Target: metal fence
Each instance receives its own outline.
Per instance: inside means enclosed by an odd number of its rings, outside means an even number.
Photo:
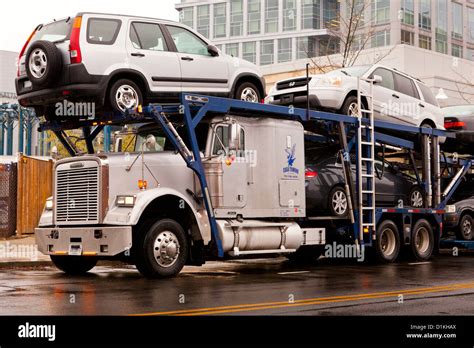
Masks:
[[[9,164],[0,164],[0,238],[6,238],[15,234],[16,228],[17,193],[17,167],[16,163],[11,163]]]

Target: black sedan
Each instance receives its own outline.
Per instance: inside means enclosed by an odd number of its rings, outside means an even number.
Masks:
[[[445,126],[446,130],[456,132],[456,139],[448,139],[445,145],[445,148],[450,151],[473,153],[472,144],[474,144],[474,105],[461,105],[457,106],[453,106],[442,108],[445,119]]]
[[[325,212],[335,216],[341,217],[346,216],[348,209],[348,201],[344,185],[344,181],[343,168],[340,159],[338,147],[320,147],[306,150],[306,206],[309,215]],[[376,194],[376,205],[380,207],[398,207],[402,202],[404,206],[419,207],[423,207],[424,195],[423,190],[416,184],[414,179],[403,173],[395,166],[386,161],[378,158],[375,163],[377,175],[375,176]],[[355,179],[355,166],[353,166],[353,174]]]

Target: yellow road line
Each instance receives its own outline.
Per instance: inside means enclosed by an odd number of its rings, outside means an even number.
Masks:
[[[354,301],[369,299],[387,298],[388,297],[401,295],[418,295],[427,293],[453,291],[464,289],[474,288],[474,282],[464,283],[454,284],[424,288],[420,288],[381,292],[362,294],[326,297],[298,300],[291,302],[269,302],[215,307],[168,311],[139,314],[133,316],[148,316],[171,315],[179,316],[206,315],[250,311],[254,311],[266,309],[273,309],[289,307],[308,306],[318,304],[334,303]]]

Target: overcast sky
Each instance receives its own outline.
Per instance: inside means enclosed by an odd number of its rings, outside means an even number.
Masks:
[[[178,0],[43,0],[39,1],[27,0],[3,0],[0,12],[0,50],[19,52],[32,31],[38,24],[50,22],[54,19],[58,19],[74,15],[79,12],[99,12],[123,14],[146,16],[174,20],[178,20],[178,13],[174,7],[175,3],[181,2]]]

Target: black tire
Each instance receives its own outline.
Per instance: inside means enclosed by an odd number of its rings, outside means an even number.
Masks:
[[[81,275],[85,274],[95,267],[98,261],[98,259],[94,257],[74,256],[63,256],[51,255],[50,257],[55,266],[62,271],[67,274],[72,275]]]
[[[411,246],[412,254],[416,260],[421,261],[426,261],[430,259],[433,253],[434,249],[434,237],[433,230],[430,223],[426,219],[421,219],[416,222],[413,228],[411,240]]]
[[[61,74],[63,63],[61,54],[55,44],[49,41],[40,40],[32,43],[26,54],[25,66],[27,75],[32,84],[36,87],[47,87],[53,85],[58,79]],[[30,59],[32,55],[35,63],[34,66],[30,66]]]
[[[407,199],[407,204],[409,207],[418,208],[423,208],[425,204],[425,194],[424,190],[420,187],[418,186],[414,186],[410,191],[409,195]],[[421,198],[421,202],[420,204],[420,200]]]
[[[349,204],[347,195],[343,187],[337,186],[332,189],[329,194],[328,199],[328,208],[331,215],[339,217],[343,217],[347,215]],[[337,204],[338,200],[342,206]]]
[[[241,100],[249,101],[258,103],[262,100],[262,96],[258,88],[253,83],[249,82],[245,82],[237,86],[237,88],[235,94],[234,99]],[[251,99],[253,100],[248,99],[243,93],[247,93],[248,91],[251,95]]]
[[[148,278],[163,278],[175,276],[182,270],[187,260],[189,252],[189,239],[181,225],[175,221],[170,219],[163,219],[153,224],[148,228],[141,232],[137,239],[138,244],[134,252],[136,260],[136,267],[142,275]],[[175,250],[178,255],[167,255],[164,257],[160,250],[168,252],[168,246],[173,254]]]
[[[469,241],[474,240],[474,228],[473,224],[474,222],[472,216],[469,214],[464,214],[460,220],[457,230],[457,235],[459,239]]]
[[[345,101],[342,107],[341,112],[344,115],[354,116],[351,111],[351,108],[355,102],[356,105],[358,105],[358,98],[355,96],[349,96]]]
[[[374,246],[375,255],[378,261],[384,263],[392,263],[396,261],[400,253],[401,246],[399,230],[395,223],[391,220],[386,220],[378,225],[376,236],[377,236]]]
[[[324,254],[324,246],[302,246],[294,253],[286,255],[290,262],[296,264],[302,264],[300,265],[310,264],[317,260],[321,256]]]
[[[143,93],[138,85],[134,81],[127,79],[119,79],[112,84],[109,89],[109,94],[108,98],[110,107],[112,112],[120,113],[124,112],[128,108],[135,108],[139,105],[143,105]],[[123,104],[120,104],[120,95],[123,95]],[[128,95],[130,103],[125,106],[127,99],[126,95]],[[127,92],[127,94],[123,93],[119,94],[119,90],[121,89]]]

